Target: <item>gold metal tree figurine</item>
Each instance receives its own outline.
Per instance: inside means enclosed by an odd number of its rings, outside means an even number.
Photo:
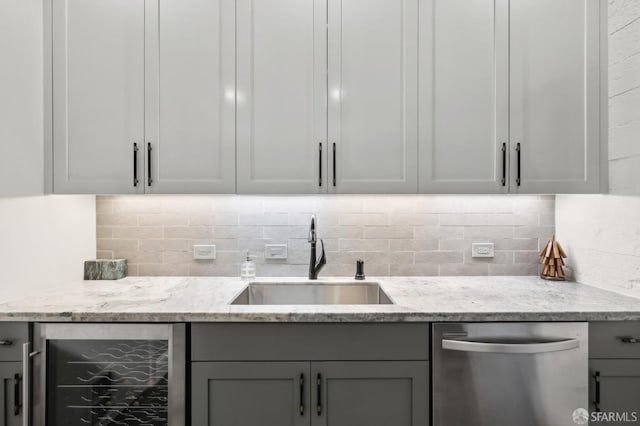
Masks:
[[[555,234],[554,234],[539,254],[541,257],[541,264],[544,265],[541,275],[541,278],[549,280],[562,281],[566,280],[563,267],[565,263],[563,259],[567,257],[561,246],[555,239]]]

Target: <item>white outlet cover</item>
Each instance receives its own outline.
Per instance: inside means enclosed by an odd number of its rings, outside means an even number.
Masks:
[[[494,243],[472,243],[472,258],[494,258]]]
[[[212,260],[216,259],[216,245],[193,245],[193,259],[200,260]]]
[[[287,244],[265,244],[265,259],[287,259],[288,255],[288,248]]]

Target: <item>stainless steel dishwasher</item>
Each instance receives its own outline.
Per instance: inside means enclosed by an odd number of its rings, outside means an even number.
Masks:
[[[585,412],[577,409],[588,409],[588,323],[442,323],[433,325],[433,426],[552,426],[575,425],[574,416],[584,416]]]

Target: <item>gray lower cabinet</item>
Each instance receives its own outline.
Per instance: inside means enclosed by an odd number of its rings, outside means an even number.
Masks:
[[[392,324],[388,323],[228,323],[198,324],[191,325],[192,426],[428,426],[430,401],[429,386],[429,328],[427,323]]]
[[[429,395],[428,361],[344,361],[344,362],[198,362],[192,363],[192,424],[212,426],[232,425],[237,426],[352,426],[356,425],[379,426],[423,426],[427,424]]]
[[[29,341],[29,328],[27,323],[14,323],[8,322],[0,325],[0,377],[2,385],[0,387],[0,426],[14,426],[21,425],[23,417],[22,396],[23,383],[22,378],[22,358],[23,344]]]
[[[591,377],[590,396],[591,405],[590,412],[599,411],[605,414],[613,413],[617,416],[619,421],[607,422],[608,425],[617,425],[640,424],[640,360],[611,359],[607,360],[590,360],[590,373]],[[635,417],[631,414],[635,412]]]
[[[592,424],[606,421],[606,425],[626,425],[633,424],[640,425],[640,322],[625,321],[621,322],[601,322],[589,324],[589,342],[590,408]]]
[[[422,426],[428,424],[429,378],[428,361],[409,361],[353,362],[319,362],[311,364],[313,384],[312,397],[313,412],[311,424],[315,426],[352,426],[356,425],[377,426]]]
[[[310,403],[309,380],[310,366],[308,362],[197,362],[192,364],[192,425],[196,426],[253,426],[257,425],[292,426],[308,425],[310,416]]]
[[[22,424],[22,409],[21,402],[22,380],[22,362],[0,362],[0,378],[2,381],[2,386],[0,386],[0,426],[17,426]]]

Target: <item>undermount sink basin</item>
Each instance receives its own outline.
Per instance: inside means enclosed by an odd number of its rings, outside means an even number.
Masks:
[[[376,282],[355,283],[351,282],[309,283],[275,283],[251,283],[230,303],[234,305],[321,305],[354,304],[393,304],[393,302],[380,287]]]

